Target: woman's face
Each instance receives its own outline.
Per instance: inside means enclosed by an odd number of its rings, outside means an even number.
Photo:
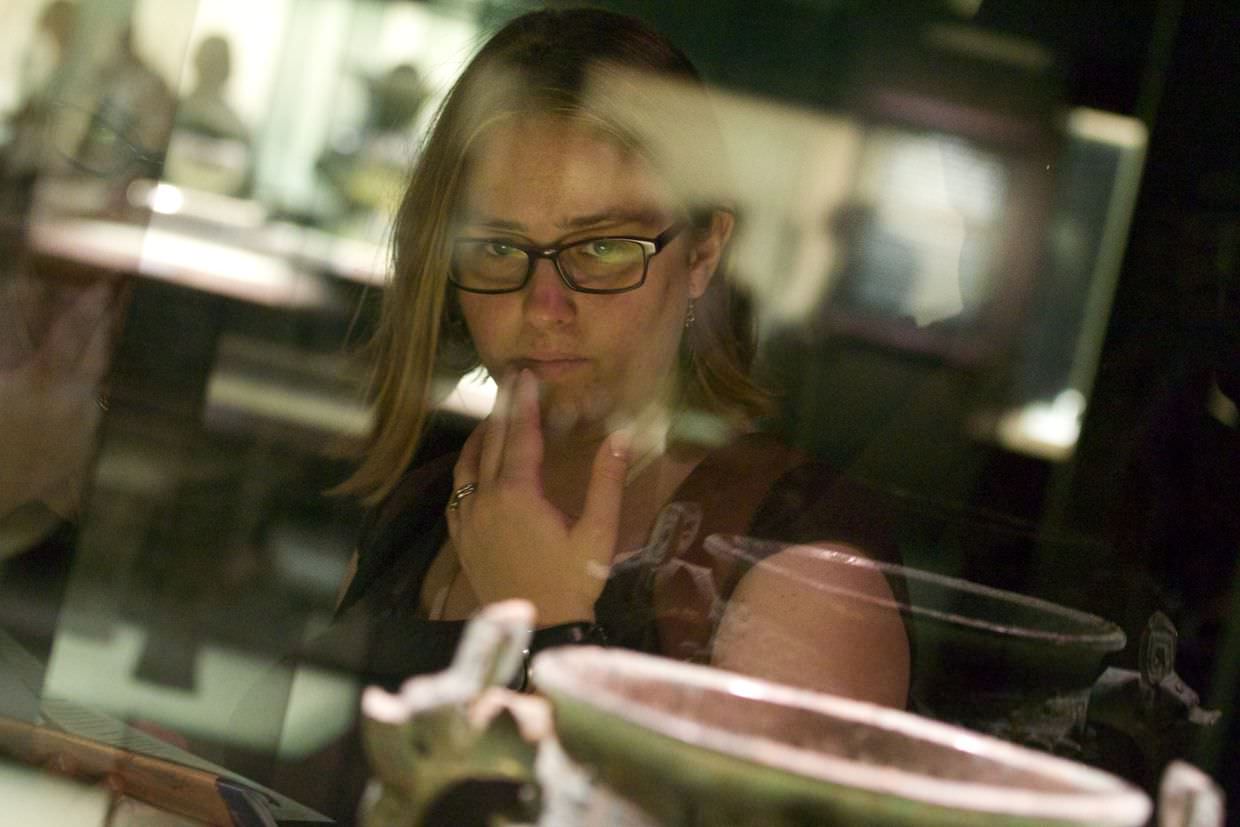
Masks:
[[[612,414],[631,417],[666,394],[671,387],[688,301],[700,297],[710,281],[731,227],[727,220],[717,220],[711,232],[703,235],[688,228],[650,260],[645,283],[635,290],[617,294],[585,294],[568,289],[549,259],[539,259],[529,282],[519,292],[485,295],[459,291],[459,299],[469,331],[484,366],[495,378],[526,367],[538,377],[543,388],[544,411],[551,425],[599,423]],[[686,216],[675,211],[672,195],[644,160],[598,130],[562,117],[539,116],[509,120],[489,129],[478,141],[463,194],[464,217],[458,236],[509,240],[545,248],[597,236],[655,237]]]

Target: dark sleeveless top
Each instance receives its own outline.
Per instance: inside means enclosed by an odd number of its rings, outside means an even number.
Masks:
[[[768,435],[750,434],[712,452],[690,473],[658,516],[647,547],[616,564],[594,610],[612,644],[687,660],[707,662],[714,627],[723,606],[750,563],[711,550],[703,541],[710,535],[744,535],[793,543],[823,541],[846,544],[874,559],[898,563],[898,554],[887,526],[891,512],[882,495],[792,450]],[[455,454],[448,454],[410,472],[385,501],[367,517],[360,542],[357,571],[341,603],[334,626],[310,646],[312,659],[356,673],[364,681],[394,690],[409,675],[442,670],[451,662],[464,622],[427,620],[418,613],[422,584],[434,558],[447,537],[443,510],[451,491]]]

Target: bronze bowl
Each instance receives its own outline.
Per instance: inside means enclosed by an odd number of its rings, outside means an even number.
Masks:
[[[557,734],[568,756],[594,774],[595,782],[642,811],[642,823],[662,825],[723,825],[777,827],[800,825],[1034,825],[1132,827],[1146,823],[1151,803],[1141,791],[1102,771],[914,714],[794,688],[715,669],[614,649],[565,647],[540,654],[534,661],[532,681],[553,706]]]

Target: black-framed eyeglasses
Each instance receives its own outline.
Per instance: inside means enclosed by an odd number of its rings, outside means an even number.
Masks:
[[[654,238],[639,238],[623,236],[592,237],[553,247],[543,248],[503,239],[458,238],[453,243],[449,281],[460,289],[473,293],[496,294],[519,291],[529,282],[538,259],[551,259],[564,285],[574,291],[595,294],[613,294],[637,289],[644,283],[650,259],[661,251],[683,231],[688,222],[674,224]]]

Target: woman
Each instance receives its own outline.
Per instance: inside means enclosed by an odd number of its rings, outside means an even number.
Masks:
[[[728,209],[690,199],[650,135],[686,134],[703,153],[718,143],[717,128],[702,112],[703,87],[688,59],[671,44],[636,20],[600,10],[540,11],[514,20],[482,47],[444,103],[404,198],[395,237],[395,269],[377,337],[376,424],[364,461],[347,487],[375,505],[340,603],[341,617],[364,618],[371,640],[367,670],[383,682],[445,665],[463,620],[485,603],[514,596],[533,601],[542,625],[535,644],[606,640],[902,707],[908,686],[908,646],[898,614],[888,609],[830,621],[838,587],[891,601],[883,577],[859,568],[846,583],[822,584],[805,555],[750,570],[702,546],[707,533],[756,533],[781,539],[844,542],[873,554],[875,519],[847,484],[751,431],[768,398],[747,376],[754,338],[743,306],[719,267],[736,223]],[[495,410],[454,454],[409,471],[428,422],[432,385],[438,375],[479,363],[500,383]],[[686,103],[665,120],[642,93],[677,81]]]

